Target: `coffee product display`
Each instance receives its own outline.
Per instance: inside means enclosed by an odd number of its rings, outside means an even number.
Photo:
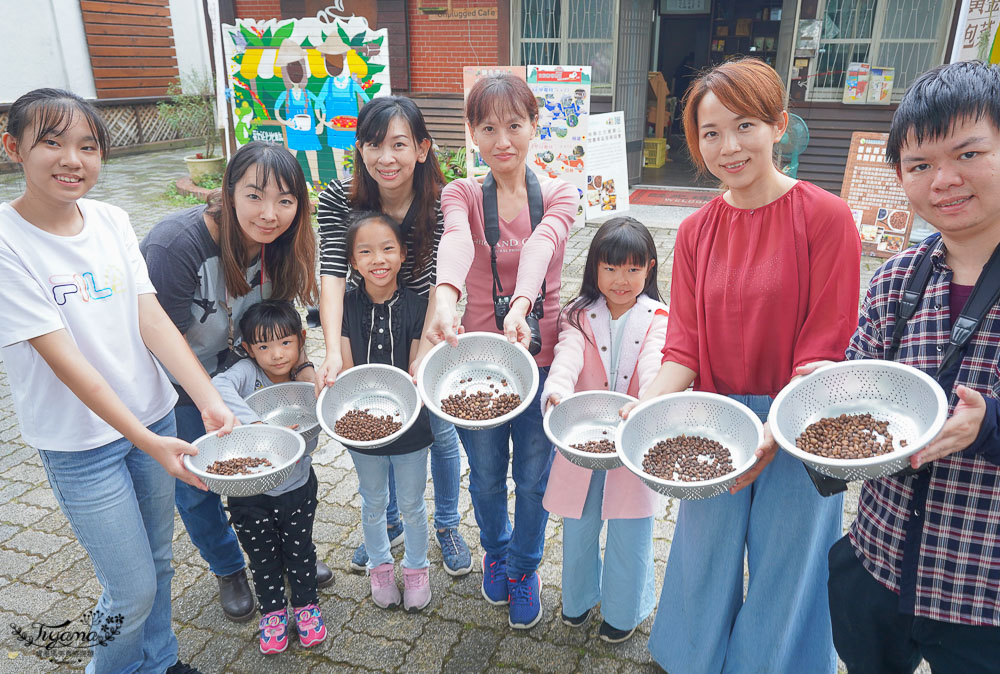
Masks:
[[[246,475],[250,475],[254,472],[252,469],[260,467],[274,467],[267,458],[251,457],[235,457],[227,460],[217,460],[212,463],[206,468],[205,472],[212,474],[227,476]]]
[[[888,430],[889,422],[879,420],[867,413],[853,415],[843,414],[837,417],[824,418],[808,426],[795,442],[798,449],[823,457],[841,459],[862,459],[887,454],[893,451],[893,436]],[[901,439],[899,445],[904,448],[907,442]]]
[[[585,452],[600,454],[610,454],[615,453],[616,449],[614,441],[606,439],[592,440],[585,443],[570,445],[573,449]]]
[[[394,420],[390,415],[380,416],[371,414],[369,409],[362,410],[351,410],[338,419],[335,424],[334,430],[337,435],[347,439],[361,442],[377,440],[388,436],[396,432],[402,427],[402,423]]]
[[[646,473],[665,480],[687,482],[701,482],[724,476],[734,470],[730,451],[718,442],[698,436],[681,435],[657,443],[647,452],[643,460],[642,467]]]

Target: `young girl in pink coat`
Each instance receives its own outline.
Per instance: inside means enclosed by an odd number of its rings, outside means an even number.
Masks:
[[[591,241],[580,293],[562,312],[558,343],[541,399],[546,409],[575,391],[609,390],[638,396],[658,371],[667,328],[667,307],[660,302],[656,281],[657,254],[650,232],[634,218],[618,217],[604,223]],[[572,464],[557,452],[553,462],[543,504],[548,511],[563,517],[562,621],[575,628],[584,625],[599,602],[603,619],[599,632],[601,639],[614,643],[626,640],[655,607],[652,541],[653,517],[659,506],[659,497],[623,466],[610,471],[594,471]],[[600,535],[605,519],[608,523],[607,543],[602,565]]]

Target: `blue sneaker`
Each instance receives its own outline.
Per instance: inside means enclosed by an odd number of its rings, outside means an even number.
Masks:
[[[470,550],[457,528],[447,528],[443,531],[435,531],[437,540],[441,549],[444,569],[450,576],[460,576],[468,574],[473,568]]]
[[[367,573],[367,565],[369,558],[363,541],[356,549],[351,560],[350,565],[351,569],[360,573]],[[401,521],[387,527],[387,531],[391,548],[399,545],[404,542],[403,529],[403,523]]]
[[[491,605],[503,605],[508,603],[510,598],[506,568],[506,559],[492,556],[484,552],[482,564],[483,572],[483,581],[481,590],[484,597]]]
[[[508,579],[510,589],[509,626],[516,629],[528,629],[536,625],[542,617],[541,592],[541,582],[537,571],[530,574],[523,575],[518,579],[512,578]]]

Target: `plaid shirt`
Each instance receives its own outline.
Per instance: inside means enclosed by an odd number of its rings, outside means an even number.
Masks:
[[[967,449],[932,462],[930,470],[914,475],[867,480],[863,485],[856,519],[851,526],[849,536],[862,564],[881,584],[900,595],[900,611],[934,620],[971,625],[1000,626],[1000,438],[998,432],[1000,385],[1000,307],[994,305],[969,343],[955,381],[985,395],[988,409],[978,439]],[[918,256],[930,252],[933,264],[930,281],[914,317],[908,322],[896,360],[934,375],[948,345],[950,329],[949,290],[953,271],[946,265],[944,248],[935,237],[893,257],[874,275],[861,309],[858,327],[847,350],[847,359],[884,358],[891,341],[897,304]],[[950,412],[958,400],[953,387],[949,394]]]

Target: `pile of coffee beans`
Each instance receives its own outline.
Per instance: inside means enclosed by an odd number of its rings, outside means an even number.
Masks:
[[[252,469],[260,467],[274,467],[267,458],[251,457],[235,457],[227,460],[219,460],[215,461],[208,466],[205,472],[212,474],[228,476],[245,475],[250,475],[254,472]]]
[[[585,443],[570,445],[573,448],[584,452],[600,454],[608,454],[615,453],[616,450],[614,441],[606,439],[592,440]]]
[[[888,430],[889,422],[879,420],[867,413],[850,415],[846,414],[822,419],[808,426],[795,442],[799,449],[822,457],[841,459],[860,459],[887,454],[893,451],[893,436]],[[905,447],[905,440],[901,440],[900,445]]]
[[[489,391],[482,391],[469,394],[463,389],[460,393],[451,395],[441,400],[441,411],[450,416],[467,420],[487,420],[500,417],[516,409],[522,402],[520,395],[513,393],[496,393]]]
[[[384,438],[396,432],[402,427],[402,423],[394,420],[390,415],[380,416],[371,414],[369,408],[362,410],[351,410],[344,415],[335,422],[334,430],[337,435],[350,440],[359,441],[371,441]]]
[[[724,476],[734,470],[730,451],[718,442],[698,436],[683,435],[659,442],[650,449],[644,457],[642,467],[645,472],[659,478],[672,481],[693,482],[705,481]]]

